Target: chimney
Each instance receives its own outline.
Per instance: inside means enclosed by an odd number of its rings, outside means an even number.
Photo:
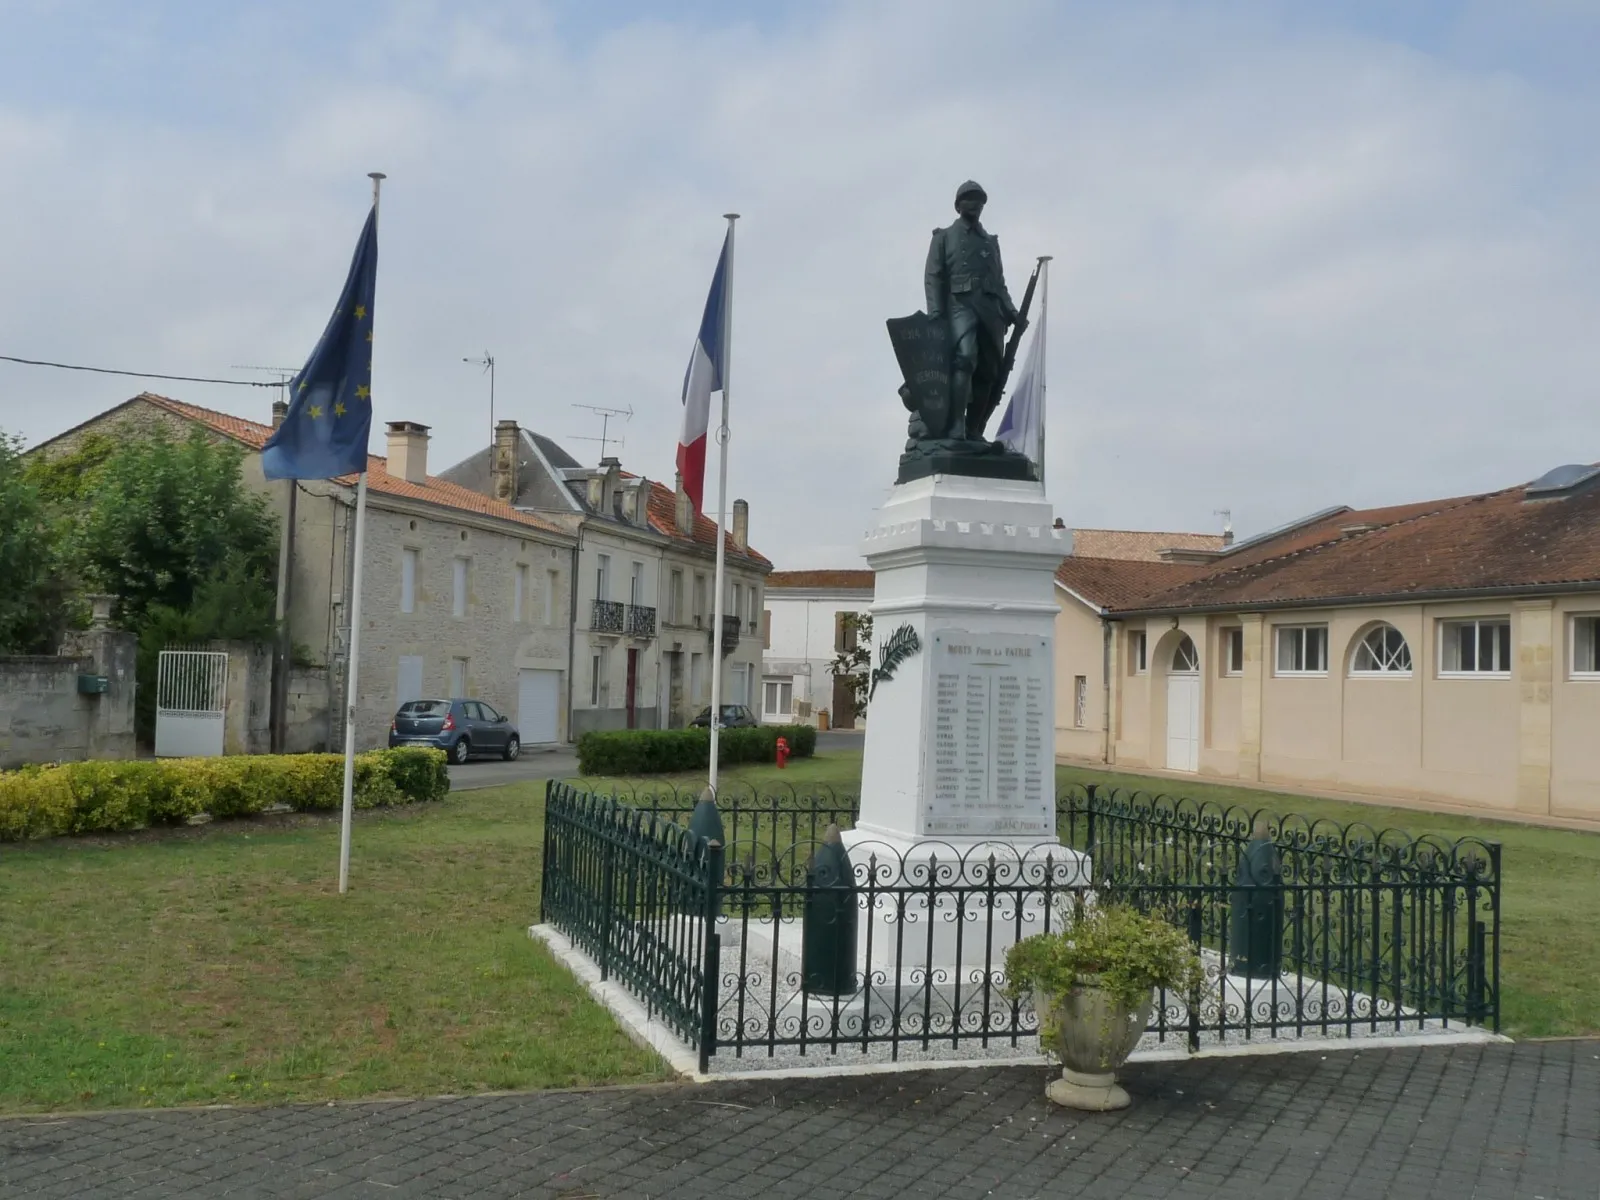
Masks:
[[[588,476],[586,483],[587,501],[588,507],[597,512],[603,513],[606,507],[604,502],[605,492],[605,472],[597,471]]]
[[[675,475],[675,504],[674,525],[679,534],[692,535],[694,526],[694,511],[692,503],[684,487],[681,472]]]
[[[518,489],[518,466],[520,430],[516,420],[507,419],[496,422],[495,438],[491,453],[491,492],[494,498],[510,505],[515,505]]]
[[[427,477],[427,446],[429,439],[429,427],[416,422],[404,421],[387,422],[387,448],[388,452],[387,475],[413,484],[425,485]]]
[[[732,527],[731,533],[734,544],[738,550],[743,551],[748,548],[748,533],[749,511],[748,501],[741,499],[736,499],[733,504]]]
[[[272,402],[271,408],[272,414],[272,429],[276,431],[283,423],[287,416],[289,406],[287,401],[279,399]]]
[[[1234,542],[1234,533],[1230,527],[1224,531],[1222,538],[1222,543],[1224,547],[1232,546]]]

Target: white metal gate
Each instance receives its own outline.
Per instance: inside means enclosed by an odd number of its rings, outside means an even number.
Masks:
[[[549,670],[521,669],[518,680],[518,729],[522,742],[527,745],[558,742],[559,736],[560,688],[560,672]]]
[[[216,756],[223,754],[227,685],[228,654],[221,652],[182,650],[164,650],[159,653],[156,708],[155,753],[159,757],[183,757]]]

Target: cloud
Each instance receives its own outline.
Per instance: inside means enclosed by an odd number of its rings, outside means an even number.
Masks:
[[[1503,485],[1570,458],[1600,458],[1592,381],[1600,371],[1593,97],[1518,71],[1416,49],[1371,28],[1288,28],[1260,12],[1135,3],[1091,9],[1026,2],[993,6],[885,0],[764,22],[640,19],[573,36],[551,10],[480,4],[385,8],[357,43],[288,72],[293,86],[222,95],[232,60],[252,80],[261,57],[293,60],[294,22],[248,9],[248,39],[231,27],[208,32],[216,47],[175,47],[159,104],[24,103],[0,92],[0,246],[11,285],[0,299],[0,352],[210,376],[236,363],[298,364],[322,326],[365,210],[367,169],[386,169],[375,362],[379,417],[431,423],[433,462],[446,465],[488,437],[487,388],[462,358],[489,348],[499,361],[497,409],[593,457],[595,422],[575,403],[634,408],[621,457],[630,468],[670,480],[680,380],[729,208],[738,210],[731,491],[751,499],[752,539],[783,566],[847,565],[892,480],[905,429],[883,319],[919,308],[927,231],[949,219],[954,184],[970,175],[984,182],[1017,293],[1036,254],[1052,253],[1049,494],[1069,525],[1213,529],[1224,506],[1248,532],[1336,502],[1378,503]],[[0,424],[39,440],[127,396],[138,384],[0,366]],[[171,384],[181,399],[264,416],[267,393]]]

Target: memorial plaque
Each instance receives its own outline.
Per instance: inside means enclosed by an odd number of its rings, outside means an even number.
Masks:
[[[1052,660],[1050,639],[1038,636],[942,630],[932,633],[928,691],[927,797],[923,805],[921,834],[993,837],[1054,838]]]

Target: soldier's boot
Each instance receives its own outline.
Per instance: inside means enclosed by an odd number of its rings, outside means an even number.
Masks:
[[[973,377],[976,364],[963,356],[957,355],[953,362],[950,392],[950,409],[945,431],[941,435],[953,439],[967,438],[968,417],[973,401]]]

